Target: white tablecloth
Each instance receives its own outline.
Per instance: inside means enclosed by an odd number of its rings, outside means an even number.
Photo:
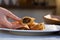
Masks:
[[[59,35],[47,36],[25,36],[15,35],[7,33],[5,33],[0,31],[0,40],[60,40],[60,36]]]

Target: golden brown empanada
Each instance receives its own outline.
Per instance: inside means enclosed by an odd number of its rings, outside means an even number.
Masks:
[[[22,18],[23,19],[17,22],[14,22],[18,24],[16,25],[20,24],[19,25],[23,24],[24,26],[25,27],[21,27],[17,29],[24,30],[30,30],[28,29],[33,30],[41,30],[45,29],[44,23],[37,23],[35,22],[35,18],[27,16],[26,16]]]
[[[22,22],[25,24],[32,24],[30,23],[34,22],[35,18],[29,17],[30,16],[26,16],[22,18]]]
[[[33,30],[41,30],[45,29],[44,23],[39,23],[36,25],[31,27],[30,29]]]

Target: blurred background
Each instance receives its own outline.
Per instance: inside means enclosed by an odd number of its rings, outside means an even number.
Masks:
[[[0,0],[0,6],[6,8],[11,11],[16,15],[19,17],[29,16],[34,17],[37,19],[36,22],[43,22],[43,16],[47,15],[48,14],[59,15],[60,14],[59,10],[60,6],[59,7],[60,3],[59,5],[60,1],[60,0]]]
[[[20,8],[25,9],[27,8],[30,9],[28,8],[32,9],[36,9],[45,8],[49,9],[47,8],[55,8],[56,6],[56,0],[0,0],[0,6],[2,6],[8,8],[12,8],[10,7],[15,8]]]

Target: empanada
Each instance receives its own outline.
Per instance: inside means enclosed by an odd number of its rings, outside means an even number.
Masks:
[[[30,23],[34,22],[35,18],[29,17],[30,16],[26,16],[22,18],[22,22],[25,24],[32,24]]]
[[[45,29],[44,23],[39,23],[36,25],[31,27],[30,29],[33,30],[41,30]]]
[[[16,25],[20,24],[18,25],[24,24],[24,27],[21,27],[17,29],[24,30],[28,30],[26,29],[30,30],[28,29],[33,30],[44,30],[45,28],[44,23],[37,23],[35,22],[35,18],[27,16],[26,16],[24,17],[23,17],[21,21],[15,22],[16,23],[18,24]]]

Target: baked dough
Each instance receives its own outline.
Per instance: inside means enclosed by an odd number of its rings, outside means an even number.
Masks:
[[[26,16],[22,18],[22,22],[25,24],[32,24],[30,23],[34,22],[35,18],[29,17],[30,16]]]
[[[35,22],[35,18],[27,16],[26,16],[22,18],[22,21],[23,23],[28,25],[31,30],[42,30],[46,27],[44,27],[44,23],[37,23]]]
[[[21,21],[12,22],[16,24],[16,25],[21,24],[19,25],[23,24],[25,26],[23,27],[18,28],[16,29],[25,30],[44,30],[45,28],[44,23],[37,23],[35,22],[35,18],[27,16],[23,17]]]
[[[44,30],[45,28],[44,23],[39,23],[36,25],[31,27],[30,29],[33,30]]]

